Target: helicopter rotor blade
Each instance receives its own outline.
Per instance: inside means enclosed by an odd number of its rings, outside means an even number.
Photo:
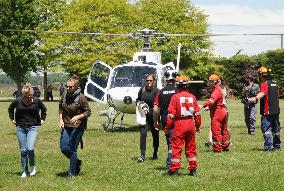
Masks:
[[[157,38],[174,37],[195,37],[224,36],[276,36],[283,35],[283,33],[224,33],[219,34],[215,33],[193,34],[176,34],[158,33],[152,32],[146,35],[141,32],[143,30],[137,31],[139,32],[127,33],[110,33],[90,32],[75,32],[69,31],[71,32],[51,31],[30,30],[5,29],[0,29],[0,32],[16,32],[37,33],[41,33],[41,32],[53,34],[66,35],[83,35],[81,36],[88,35],[99,36],[114,37],[118,37],[120,36],[137,38],[141,37],[146,36]]]
[[[120,34],[110,33],[104,33],[88,32],[69,32],[53,31],[47,31],[31,30],[21,30],[11,29],[7,29],[5,30],[0,30],[0,31],[7,32],[18,32],[35,33],[39,33],[41,32],[53,34],[70,35],[87,35],[102,36],[106,36],[111,37],[120,36],[133,37],[133,33]]]

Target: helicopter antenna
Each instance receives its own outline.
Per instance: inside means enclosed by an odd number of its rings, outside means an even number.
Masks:
[[[177,62],[176,71],[179,72],[180,56],[181,44],[180,42],[178,45],[178,49]]]

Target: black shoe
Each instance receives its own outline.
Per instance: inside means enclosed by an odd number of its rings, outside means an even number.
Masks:
[[[152,161],[153,160],[157,160],[158,158],[157,153],[153,153]]]
[[[180,175],[178,171],[178,170],[174,171],[168,171],[168,175],[171,176],[179,176]]]
[[[209,141],[204,144],[206,147],[209,147],[213,145],[212,142]]]
[[[197,177],[197,170],[195,168],[194,170],[190,170],[190,171],[188,175],[190,176]]]
[[[81,168],[82,162],[82,160],[77,159],[76,165],[75,168],[75,175],[80,175]]]

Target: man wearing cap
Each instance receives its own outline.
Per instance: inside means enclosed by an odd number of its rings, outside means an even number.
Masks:
[[[173,134],[171,139],[172,149],[172,153],[171,166],[168,172],[169,175],[173,175],[175,176],[179,175],[178,171],[181,166],[181,156],[182,148],[185,144],[185,152],[188,163],[189,176],[197,176],[197,159],[195,137],[195,132],[200,132],[201,121],[201,117],[199,113],[199,108],[195,96],[188,92],[188,84],[189,84],[187,76],[182,75],[176,78],[176,84],[179,92],[173,95],[169,105],[166,126],[164,130],[165,134],[168,134],[170,129],[174,126],[173,130]]]
[[[175,70],[169,70],[164,73],[164,78],[167,84],[167,86],[161,89],[157,95],[154,102],[154,110],[153,115],[155,127],[158,130],[160,125],[159,120],[159,116],[160,114],[161,124],[163,129],[165,128],[167,119],[168,111],[168,107],[172,96],[178,91],[176,87],[175,86],[175,81],[178,74]],[[166,134],[166,140],[168,148],[168,154],[166,162],[166,168],[168,172],[171,163],[172,147],[170,143],[170,140],[172,136],[173,128],[171,127],[168,134]]]
[[[209,77],[209,84],[212,89],[212,91],[210,99],[205,102],[202,107],[203,108],[204,108],[208,107],[210,111],[211,125],[212,136],[213,142],[213,151],[216,152],[229,151],[230,142],[230,138],[228,132],[228,127],[227,123],[228,119],[228,113],[227,108],[226,93],[222,87],[221,86],[221,80],[219,76],[215,74],[214,74]]]
[[[264,139],[264,151],[270,151],[274,150],[279,151],[281,150],[280,129],[279,114],[280,114],[279,99],[279,88],[275,82],[271,79],[270,75],[269,75],[271,71],[265,67],[261,67],[258,71],[259,76],[261,81],[262,81],[260,91],[256,96],[248,99],[249,102],[255,102],[260,100],[261,127]]]

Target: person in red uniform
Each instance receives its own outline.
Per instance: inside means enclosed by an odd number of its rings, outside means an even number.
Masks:
[[[209,77],[209,82],[210,86],[212,89],[212,91],[210,99],[205,102],[202,107],[204,108],[208,107],[210,111],[211,125],[212,136],[213,142],[213,151],[216,152],[229,151],[230,139],[228,132],[228,127],[227,123],[228,119],[228,113],[226,103],[227,105],[226,97],[226,93],[221,85],[221,80],[219,76],[215,74],[214,74]]]
[[[172,149],[172,153],[171,166],[168,172],[169,175],[173,175],[175,176],[179,175],[178,171],[181,166],[181,156],[182,148],[185,144],[185,151],[186,157],[188,161],[188,168],[190,176],[197,176],[197,158],[195,138],[195,132],[200,132],[201,121],[201,117],[199,113],[199,108],[195,96],[188,92],[188,84],[189,84],[187,76],[182,75],[176,78],[176,84],[179,92],[172,96],[169,106],[168,110],[168,114],[166,126],[164,130],[165,134],[168,134],[171,127],[173,126],[173,134],[171,139]]]
[[[280,112],[279,101],[279,88],[275,82],[271,78],[270,74],[271,70],[265,67],[261,67],[258,71],[261,82],[262,80],[260,91],[255,97],[248,98],[248,102],[251,103],[257,102],[257,100],[261,100],[260,101],[261,127],[264,139],[264,151],[268,152],[273,150],[277,151],[281,151],[280,129],[280,125],[279,116]]]

